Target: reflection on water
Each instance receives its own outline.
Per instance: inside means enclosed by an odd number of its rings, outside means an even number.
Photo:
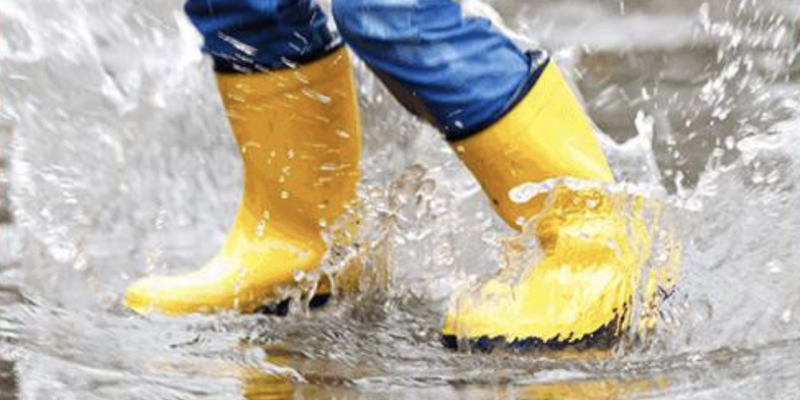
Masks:
[[[776,342],[768,347],[739,351],[723,349],[708,354],[702,358],[686,355],[665,358],[656,365],[632,364],[622,371],[603,366],[593,369],[591,373],[542,368],[542,372],[521,374],[513,369],[498,369],[474,380],[469,376],[440,381],[424,389],[417,385],[410,385],[379,393],[371,392],[368,387],[352,385],[349,381],[334,373],[327,375],[310,374],[302,383],[278,374],[246,372],[242,380],[244,397],[248,399],[331,398],[343,399],[378,398],[410,398],[433,399],[445,397],[517,399],[530,400],[613,400],[647,398],[688,398],[707,399],[738,398],[767,398],[772,399],[793,398],[800,388],[800,383],[793,379],[798,375],[795,366],[800,357],[797,342]],[[759,375],[763,368],[774,369],[770,375]],[[281,357],[274,357],[275,363],[281,363]]]
[[[0,360],[0,400],[15,400],[18,392],[16,375],[14,369],[14,363]]]
[[[646,343],[632,339],[606,352],[470,354],[443,349],[438,331],[450,296],[495,270],[507,231],[491,211],[475,183],[435,132],[409,117],[361,65],[358,70],[364,123],[363,236],[375,282],[366,293],[311,313],[295,312],[286,317],[221,315],[178,318],[132,316],[118,304],[122,290],[134,278],[151,273],[175,273],[203,263],[222,240],[238,201],[240,165],[206,61],[199,55],[197,35],[179,11],[180,0],[100,1],[6,0],[0,8],[0,166],[0,190],[14,201],[13,223],[0,216],[0,399],[185,399],[350,398],[658,399],[800,398],[800,343],[798,243],[800,232],[797,149],[800,138],[800,63],[797,58],[800,14],[792,0],[699,2],[691,1],[465,1],[470,12],[498,14],[521,42],[548,47],[577,86],[603,135],[603,145],[619,178],[652,192],[664,205],[658,226],[671,231],[683,243],[678,284],[659,310],[655,331]]]

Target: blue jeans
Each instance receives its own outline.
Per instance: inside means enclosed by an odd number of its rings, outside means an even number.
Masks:
[[[311,0],[188,0],[185,6],[187,14],[204,37],[204,48],[214,59],[216,69],[221,72],[252,72],[283,68],[314,60],[339,47],[343,39],[366,63],[408,110],[431,123],[442,132],[448,140],[457,140],[478,132],[493,124],[516,104],[534,84],[548,59],[540,52],[524,52],[498,31],[493,29],[487,19],[463,17],[460,5],[452,0],[333,0],[333,13],[339,32],[333,29],[322,9]]]

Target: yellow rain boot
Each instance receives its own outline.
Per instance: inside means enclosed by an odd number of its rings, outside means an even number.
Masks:
[[[276,288],[294,283],[296,271],[309,272],[318,268],[327,250],[322,234],[322,224],[335,218],[355,199],[360,173],[361,135],[355,90],[347,49],[341,48],[324,57],[296,68],[253,74],[217,74],[218,84],[244,164],[244,190],[238,213],[224,247],[204,268],[182,275],[167,277],[148,277],[132,284],[127,290],[126,305],[139,313],[154,311],[171,314],[233,310],[251,312],[277,297]]]
[[[540,194],[523,203],[516,203],[509,194],[522,184],[543,182],[548,179],[567,177],[607,183],[613,182],[613,177],[588,120],[555,64],[551,61],[527,96],[499,121],[484,131],[452,144],[457,153],[481,184],[500,216],[514,229],[521,229],[524,221],[536,215],[535,233],[544,253],[536,265],[527,266],[519,281],[509,282],[498,277],[486,282],[474,292],[456,301],[447,314],[443,330],[443,342],[453,348],[460,342],[489,349],[499,342],[515,347],[535,347],[543,344],[554,348],[581,342],[610,329],[618,329],[640,280],[640,269],[649,254],[650,239],[642,221],[636,217],[618,212],[619,201],[600,188],[572,189],[562,185],[549,195],[552,201],[545,205],[548,194]]]

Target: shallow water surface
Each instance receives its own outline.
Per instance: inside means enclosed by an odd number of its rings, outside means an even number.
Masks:
[[[493,214],[474,181],[435,132],[407,115],[361,64],[358,68],[364,135],[364,176],[361,185],[364,257],[368,272],[363,294],[340,300],[322,310],[309,311],[296,302],[288,317],[227,314],[178,318],[134,316],[119,305],[122,292],[132,280],[149,273],[173,273],[194,268],[210,257],[223,239],[239,199],[241,166],[214,87],[209,63],[198,51],[199,38],[180,11],[180,1],[6,0],[0,7],[0,206],[0,272],[0,400],[33,399],[512,398],[527,399],[800,399],[800,253],[800,190],[797,186],[800,137],[800,65],[798,54],[800,10],[791,0],[661,1],[463,1],[467,12],[488,16],[523,45],[547,47],[574,83],[602,134],[603,145],[621,184],[610,189],[647,194],[663,204],[655,227],[679,239],[681,263],[676,288],[663,303],[656,328],[647,341],[631,335],[609,350],[486,354],[447,350],[439,342],[439,329],[450,297],[495,271],[511,234]]]

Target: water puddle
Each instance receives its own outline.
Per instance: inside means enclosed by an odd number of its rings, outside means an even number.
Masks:
[[[241,165],[214,86],[210,66],[198,51],[199,37],[180,11],[180,1],[6,0],[0,8],[0,359],[0,399],[182,399],[381,398],[660,399],[795,398],[800,396],[800,326],[799,209],[800,79],[798,12],[791,0],[706,2],[562,1],[522,2],[507,0],[465,2],[469,11],[499,17],[521,42],[548,47],[579,90],[602,135],[602,143],[621,184],[603,188],[626,198],[644,195],[656,205],[647,224],[667,244],[664,257],[679,251],[680,266],[675,285],[663,300],[646,341],[632,334],[611,349],[582,352],[485,353],[445,349],[438,334],[451,297],[497,271],[515,237],[493,213],[477,184],[434,131],[408,116],[363,65],[357,65],[364,127],[364,174],[360,190],[360,254],[370,273],[364,292],[314,312],[295,306],[287,317],[225,314],[179,318],[133,316],[119,304],[129,282],[146,274],[186,272],[208,259],[222,241],[235,212],[240,191]],[[548,187],[522,186],[512,196],[553,195],[561,182]],[[657,271],[657,255],[643,273]],[[634,318],[647,316],[641,303]]]

